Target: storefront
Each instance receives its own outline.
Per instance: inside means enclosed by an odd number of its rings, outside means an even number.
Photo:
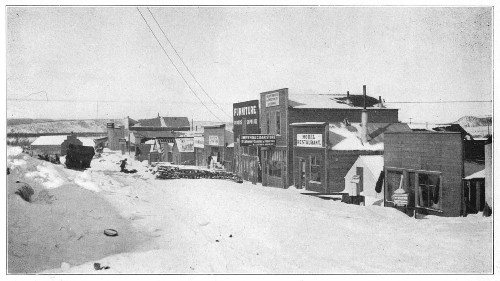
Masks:
[[[232,132],[227,131],[225,123],[220,125],[208,126],[204,126],[204,157],[206,160],[207,166],[210,165],[210,162],[213,161],[215,165],[220,165],[222,168],[224,165],[224,161],[226,152],[226,148],[232,141],[233,136]]]
[[[387,133],[385,137],[384,166],[385,176],[384,195],[384,205],[397,208],[410,214],[416,211],[421,214],[428,214],[442,216],[459,216],[463,214],[464,208],[462,183],[463,173],[463,145],[460,133],[442,132],[400,132],[398,133]]]

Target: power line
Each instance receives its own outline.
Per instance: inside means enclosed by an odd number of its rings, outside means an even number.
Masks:
[[[83,103],[81,102],[90,103],[157,103],[155,104],[164,102],[163,101],[151,100],[87,100],[83,100],[79,99],[79,100],[57,99],[43,100],[39,99],[17,98],[8,98],[7,101],[32,102],[58,102],[79,103]],[[198,102],[176,101],[169,101],[169,103],[176,104],[199,104]],[[228,102],[224,104],[233,104],[229,102]]]
[[[229,117],[233,117],[231,116],[224,111],[211,97],[205,90],[195,77],[183,60],[182,58],[173,45],[158,22],[153,14],[149,8],[147,6],[147,9],[153,18],[159,28],[170,45],[182,63],[189,73],[196,83],[205,94],[212,102],[215,105],[225,114]]]
[[[198,99],[203,106],[215,117],[219,120],[219,121],[224,122],[207,107],[192,88],[174,63],[157,37],[153,31],[151,27],[143,15],[140,11],[138,7],[136,8],[146,24],[154,37],[162,49],[169,60],[181,77],[191,91]]]
[[[474,101],[403,101],[397,102],[399,101],[393,102],[383,102],[386,104],[390,103],[399,104],[423,104],[442,103],[490,103],[493,101],[491,100],[478,100]]]

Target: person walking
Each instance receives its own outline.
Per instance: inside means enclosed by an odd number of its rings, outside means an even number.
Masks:
[[[121,161],[120,168],[121,168],[121,172],[125,172],[125,168],[127,164],[127,158],[125,158],[125,159]]]

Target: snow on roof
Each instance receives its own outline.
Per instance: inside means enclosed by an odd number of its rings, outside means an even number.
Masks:
[[[347,126],[343,122],[329,123],[329,141],[331,146],[331,150],[368,150],[373,151],[384,150],[383,136],[385,132],[409,132],[411,131],[406,123],[368,123],[367,125],[368,143],[362,143],[360,136],[360,123],[352,123]]]
[[[383,155],[363,155],[358,157],[358,159],[364,163],[365,165],[375,177],[378,177],[383,169],[384,165],[384,160]]]
[[[31,143],[31,145],[60,145],[66,140],[68,136],[66,135],[55,135],[51,136],[41,136]]]
[[[292,123],[290,124],[291,126],[296,125],[300,126],[301,125],[323,125],[327,122],[295,122],[297,123]]]
[[[485,178],[485,171],[484,169],[482,170],[477,172],[464,178],[466,180],[476,179],[481,178]]]
[[[152,145],[156,144],[155,143],[155,140],[153,139],[151,140],[149,140],[145,142],[145,144]]]
[[[362,107],[358,107],[346,104],[346,103],[337,101],[338,96],[328,95],[307,95],[293,94],[289,94],[289,105],[294,108],[309,108],[344,109],[362,109]],[[386,106],[381,108],[375,106],[371,107],[367,107],[367,109],[387,109],[387,105],[383,105]]]
[[[94,139],[92,138],[82,137],[77,138],[81,141],[83,146],[87,146],[94,147],[95,145]]]
[[[228,145],[226,146],[229,148],[234,148],[234,142]]]

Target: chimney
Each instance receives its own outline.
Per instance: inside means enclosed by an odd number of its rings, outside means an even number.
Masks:
[[[347,95],[346,104],[351,105],[352,105],[352,103],[350,99],[350,95],[348,90],[347,93]]]
[[[379,108],[383,108],[383,106],[384,108],[383,103],[380,95],[379,98]]]
[[[367,131],[368,117],[368,113],[366,109],[366,85],[363,85],[363,108],[361,116],[361,121],[360,136],[362,143],[366,143],[367,141]]]

